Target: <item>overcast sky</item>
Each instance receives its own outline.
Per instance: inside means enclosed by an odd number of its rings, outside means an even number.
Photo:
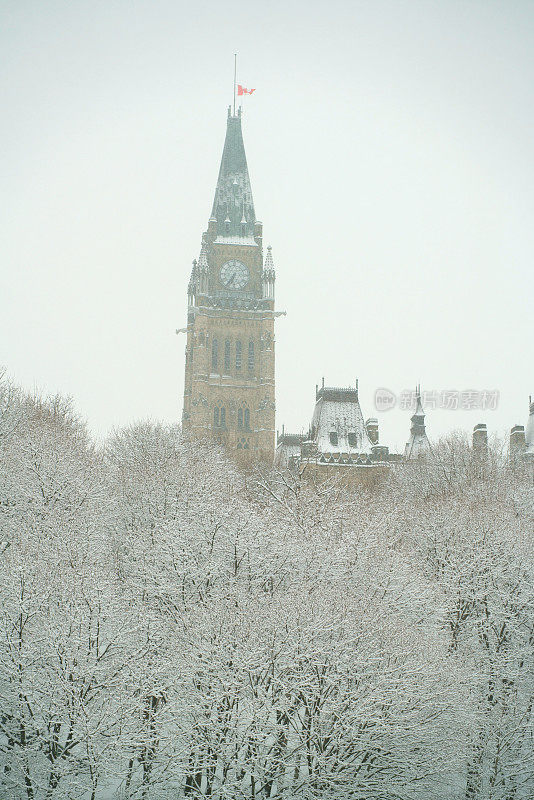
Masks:
[[[397,394],[421,381],[424,390],[499,390],[497,410],[429,410],[426,425],[431,438],[484,421],[497,433],[527,420],[528,394],[534,393],[533,316],[534,284],[534,3],[516,1],[334,2],[124,2],[27,2],[0,2],[1,113],[0,144],[2,199],[1,228],[0,359],[11,378],[25,388],[69,395],[97,435],[141,418],[181,420],[185,339],[173,333],[186,322],[187,280],[209,218],[232,94],[233,53],[238,51],[238,81],[257,90],[244,100],[243,129],[257,217],[264,222],[264,242],[272,245],[277,274],[277,306],[288,314],[277,321],[277,425],[293,430],[307,429],[313,410],[316,382],[345,386],[359,379],[363,416],[374,416],[374,389],[385,386]],[[408,436],[410,412],[396,409],[380,415],[382,443],[401,449]]]

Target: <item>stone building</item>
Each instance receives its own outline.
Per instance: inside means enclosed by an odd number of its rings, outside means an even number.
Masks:
[[[379,440],[378,420],[374,417],[364,419],[359,400],[358,387],[322,387],[316,387],[315,407],[309,430],[304,434],[288,434],[283,429],[275,444],[275,351],[274,320],[281,313],[275,311],[275,272],[271,248],[263,249],[262,224],[256,218],[241,128],[241,108],[236,115],[229,107],[226,134],[211,215],[202,238],[199,259],[194,261],[188,288],[187,327],[179,331],[186,333],[184,396],[182,423],[185,434],[218,442],[240,459],[275,463],[282,468],[304,466],[311,470],[331,470],[376,475],[393,462],[433,457],[427,436],[420,387],[415,391],[416,407],[411,419],[410,436],[403,455],[393,454]],[[511,463],[527,461],[534,465],[534,404],[530,398],[528,428],[518,424],[511,430],[509,452]],[[488,451],[486,424],[478,424],[473,432],[473,451],[480,456]]]
[[[364,473],[373,474],[384,471],[390,462],[399,460],[399,456],[390,453],[388,447],[379,443],[379,433],[378,420],[373,417],[365,420],[359,401],[358,382],[355,387],[325,387],[323,378],[322,387],[316,387],[316,402],[309,431],[305,434],[291,434],[284,431],[277,436],[277,448],[275,462],[278,468],[304,467],[310,472],[357,472],[362,477]]]
[[[275,378],[274,297],[275,271],[270,247],[264,255],[261,223],[256,218],[242,134],[240,108],[236,116],[228,109],[227,129],[211,215],[202,242],[198,261],[194,261],[188,289],[187,337],[186,346],[183,421],[183,431],[194,437],[215,439],[244,460],[265,460],[272,463],[274,455],[275,420]]]

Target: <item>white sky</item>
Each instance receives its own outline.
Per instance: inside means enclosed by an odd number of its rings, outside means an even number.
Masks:
[[[94,2],[0,2],[1,184],[0,362],[21,386],[70,395],[96,435],[140,418],[181,420],[184,338],[173,333],[185,324],[187,280],[210,214],[232,92],[233,52],[238,51],[238,80],[257,91],[245,99],[244,136],[256,209],[277,267],[277,306],[288,314],[277,322],[277,424],[292,430],[307,428],[313,412],[315,383],[346,386],[359,377],[363,416],[374,416],[373,391],[380,386],[399,392],[420,381],[427,390],[499,389],[500,403],[497,411],[432,411],[426,417],[430,437],[485,421],[497,433],[526,421],[528,394],[534,392],[532,332],[534,225],[534,2],[481,1],[255,2]],[[394,410],[380,416],[382,442],[401,449],[409,431],[409,412]]]

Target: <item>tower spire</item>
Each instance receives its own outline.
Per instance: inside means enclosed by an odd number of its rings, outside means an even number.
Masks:
[[[425,418],[425,413],[422,405],[421,396],[421,387],[418,383],[415,392],[416,407],[411,419],[410,438],[405,448],[405,459],[409,459],[425,457],[430,453],[430,444],[426,433]]]
[[[242,134],[240,108],[237,115],[231,113],[229,108],[226,135],[212,210],[211,217],[217,220],[217,234],[221,236],[233,236],[241,237],[254,235],[255,214],[249,175]],[[242,224],[242,219],[246,219],[246,225]]]

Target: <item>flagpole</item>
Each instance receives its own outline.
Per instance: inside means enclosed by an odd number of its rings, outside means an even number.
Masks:
[[[237,54],[234,54],[234,75],[233,96],[233,114],[235,117],[236,109],[236,70],[237,58]]]

